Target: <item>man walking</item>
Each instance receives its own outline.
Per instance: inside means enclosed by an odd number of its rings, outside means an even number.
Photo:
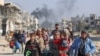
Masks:
[[[92,40],[88,37],[88,35],[86,31],[82,31],[81,33],[81,37],[80,37],[76,39],[75,40],[72,45],[70,49],[70,56],[93,56],[93,55],[96,50],[96,49],[95,45],[94,45]]]

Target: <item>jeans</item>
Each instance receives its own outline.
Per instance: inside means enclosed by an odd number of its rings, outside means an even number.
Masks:
[[[19,50],[19,53],[22,53],[22,48],[20,47],[21,48],[17,49],[15,45],[13,48],[13,53],[14,53],[18,52],[16,51]]]

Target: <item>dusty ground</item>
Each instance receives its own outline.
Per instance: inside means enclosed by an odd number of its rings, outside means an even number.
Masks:
[[[0,46],[0,56],[19,56],[19,55],[23,56],[23,54],[17,54],[13,55],[12,53],[12,49],[8,48],[10,47],[8,46],[7,45],[10,44],[8,42],[4,40],[4,37],[1,38],[0,36],[0,45],[5,45],[7,46],[2,46]],[[96,50],[97,48],[95,56],[100,56],[100,35],[96,35],[90,34],[91,38],[96,46]]]

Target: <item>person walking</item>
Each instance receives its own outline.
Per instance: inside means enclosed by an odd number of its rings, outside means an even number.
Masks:
[[[24,52],[24,46],[26,42],[27,35],[25,31],[23,30],[21,34],[22,42],[21,44],[22,48],[22,52]]]
[[[24,49],[25,39],[26,38],[23,32],[23,31],[20,30],[18,34],[17,40],[18,40],[21,45],[21,50],[22,48],[21,52],[23,53]]]
[[[84,30],[82,31],[81,32],[81,37],[76,38],[73,43],[70,49],[70,56],[93,56],[94,52],[95,54],[96,48],[92,40],[88,37],[88,33]]]
[[[42,34],[44,42],[45,48],[45,49],[49,49],[49,36],[47,30],[44,28],[42,28]]]
[[[44,42],[44,40],[42,34],[43,34],[41,29],[38,29],[36,35],[37,35],[36,38],[37,43],[38,43],[42,53],[42,51],[43,51],[45,47]]]
[[[56,31],[59,31],[61,33],[60,27],[59,24],[55,24],[55,28],[51,33],[51,35],[54,35]]]
[[[70,47],[69,35],[68,35],[64,32],[62,32],[61,35],[61,39],[58,49],[59,49],[59,53],[60,55],[58,56],[68,56],[68,52]]]
[[[19,34],[18,32],[20,31],[16,31],[13,36],[12,38],[12,42],[11,40],[12,44],[11,48],[13,49],[13,53],[17,53],[16,52],[19,48],[19,52],[22,53],[21,44],[18,39],[20,38],[18,38]],[[11,44],[11,43],[10,42],[10,44]]]
[[[26,44],[24,54],[24,56],[41,56],[41,51],[39,45],[36,41],[36,37],[35,33],[31,33],[30,35],[30,39]]]
[[[51,50],[52,56],[59,56],[59,49],[58,48],[61,41],[60,34],[59,30],[58,32],[57,30],[54,34],[54,39],[49,42],[50,52]]]
[[[18,49],[21,54],[21,49],[22,51],[21,46],[21,45],[16,38],[15,40],[14,38],[14,44],[13,49],[13,53],[16,53]]]

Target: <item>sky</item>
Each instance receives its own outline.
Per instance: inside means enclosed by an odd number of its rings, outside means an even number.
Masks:
[[[83,14],[87,16],[88,15],[92,13],[97,14],[99,17],[100,15],[100,5],[99,7],[100,3],[100,0],[76,0],[75,4],[74,2],[73,10],[71,16],[82,15],[83,15]],[[22,9],[30,13],[38,7],[41,7],[39,8],[43,7],[43,4],[45,4],[49,7],[48,8],[56,9],[56,7],[59,7],[57,3],[58,3],[59,0],[5,0],[5,2],[12,2],[16,4]]]

